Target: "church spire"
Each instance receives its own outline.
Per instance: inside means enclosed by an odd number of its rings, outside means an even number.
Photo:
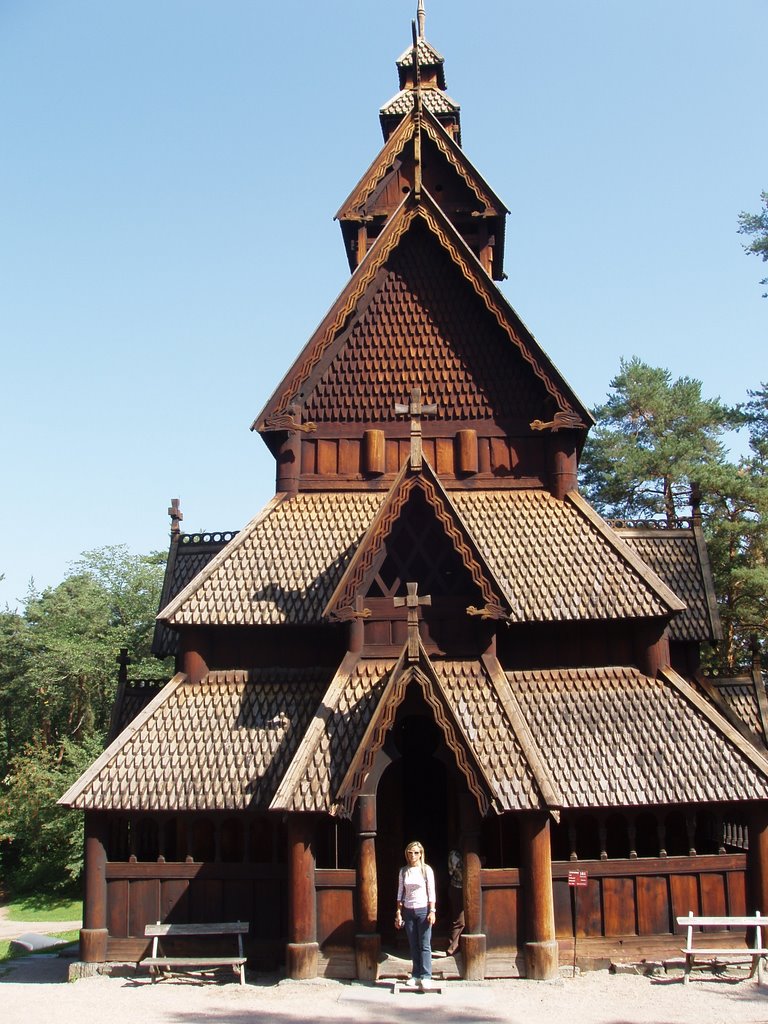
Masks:
[[[440,121],[456,142],[460,145],[460,108],[446,92],[446,85],[443,56],[426,40],[425,23],[426,18],[424,0],[418,0],[414,45],[408,47],[396,61],[400,91],[380,109],[380,118],[384,138],[387,139],[417,101],[416,94],[418,85],[421,92],[423,105]]]

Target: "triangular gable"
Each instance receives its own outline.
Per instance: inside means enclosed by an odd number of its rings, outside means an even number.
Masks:
[[[409,195],[392,216],[331,309],[252,426],[256,431],[269,432],[269,418],[286,412],[289,404],[303,405],[316,386],[321,374],[339,350],[360,312],[360,304],[370,302],[369,290],[375,293],[377,279],[390,257],[410,231],[417,225],[423,227],[447,257],[501,330],[502,336],[520,356],[556,410],[569,413],[578,418],[586,427],[593,422],[591,415],[572,390],[486,273],[475,256],[432,198],[424,191],[418,200]]]
[[[475,797],[482,814],[487,814],[491,807],[494,788],[482,765],[477,761],[471,742],[462,729],[431,665],[428,655],[419,640],[417,663],[408,660],[406,645],[389,679],[356,753],[337,791],[336,798],[350,815],[377,754],[383,746],[387,735],[394,722],[396,713],[405,698],[409,685],[414,682],[418,684],[448,747],[456,757],[457,766],[464,777],[470,791]]]
[[[443,488],[427,459],[423,456],[420,470],[413,470],[409,459],[404,464],[324,611],[325,616],[345,618],[345,613],[352,608],[358,594],[365,596],[374,574],[386,556],[385,544],[414,490],[421,490],[438,523],[480,592],[486,609],[494,609],[501,617],[502,611],[499,603],[504,592],[502,584],[495,579],[471,533],[462,520],[447,492]]]
[[[386,686],[395,663],[395,659],[362,659],[357,654],[347,654],[323,696],[307,729],[275,793],[269,809],[292,812],[344,814],[336,799],[339,785],[360,745],[366,728]]]
[[[413,109],[397,127],[336,214],[335,220],[357,219],[364,212],[367,201],[374,194],[418,131],[420,123]],[[423,109],[421,117],[421,129],[424,135],[432,140],[446,161],[459,176],[474,195],[480,208],[494,211],[500,215],[508,213],[508,209],[476,169],[435,116],[429,110]],[[496,245],[502,245],[499,238]]]

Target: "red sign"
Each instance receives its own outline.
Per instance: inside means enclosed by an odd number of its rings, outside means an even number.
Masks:
[[[568,885],[572,887],[586,887],[588,883],[588,872],[583,870],[572,870],[568,872]]]

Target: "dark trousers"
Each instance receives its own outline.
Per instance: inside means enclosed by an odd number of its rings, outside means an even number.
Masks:
[[[431,931],[432,927],[427,922],[428,911],[426,907],[420,908],[410,908],[404,907],[403,912],[404,925],[409,944],[412,962],[412,974],[415,979],[431,978],[432,973]]]
[[[465,926],[463,903],[463,889],[453,885],[449,885],[449,900],[451,912],[451,932],[447,952],[452,955],[457,951],[459,943],[459,938]]]

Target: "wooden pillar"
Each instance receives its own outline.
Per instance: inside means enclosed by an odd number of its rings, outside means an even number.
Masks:
[[[294,495],[298,492],[299,480],[301,469],[301,432],[297,430],[288,431],[278,448],[276,456],[276,489],[278,493],[284,492],[289,495]],[[286,410],[287,415],[294,416],[294,420],[298,422],[300,414],[296,406],[289,406]]]
[[[457,432],[455,443],[456,472],[469,475],[477,473],[479,466],[479,452],[477,431],[473,429],[462,429]]]
[[[761,803],[753,806],[750,813],[748,828],[747,875],[747,913],[751,914],[758,911],[763,915],[768,913],[768,805]]]
[[[288,820],[289,898],[289,942],[287,948],[287,969],[288,977],[295,980],[317,978],[319,945],[316,940],[316,900],[314,855],[312,845],[314,833],[314,819],[304,815],[291,815]]]
[[[183,650],[182,661],[182,670],[187,676],[190,682],[198,682],[208,673],[208,661],[207,642],[200,630],[192,630],[183,632],[181,641]]]
[[[482,902],[480,844],[480,814],[474,798],[469,792],[460,797],[460,816],[462,832],[461,848],[463,864],[463,893],[465,929],[460,938],[462,977],[466,980],[483,980],[485,976],[486,952],[486,937],[482,930]]]
[[[363,432],[362,447],[362,471],[371,474],[384,474],[386,467],[386,436],[384,431],[379,429],[368,429]]]
[[[578,467],[576,447],[576,435],[574,431],[566,430],[560,430],[550,436],[550,486],[553,496],[562,500],[569,491],[576,489],[578,484],[577,479]]]
[[[670,665],[670,653],[669,642],[665,622],[650,622],[637,632],[636,649],[636,658],[638,667],[642,673],[651,678],[655,678],[661,669]]]
[[[375,794],[363,794],[358,798],[359,836],[358,868],[357,875],[358,927],[356,938],[356,964],[358,980],[377,981],[378,964],[381,947],[381,937],[377,930],[378,912],[378,893],[375,840],[377,828]]]
[[[100,963],[106,961],[108,933],[107,924],[107,893],[106,872],[107,854],[106,850],[107,834],[107,823],[104,815],[94,812],[87,812],[85,816],[85,886],[83,927],[80,932],[80,957],[84,963]]]
[[[525,814],[521,819],[521,885],[525,911],[526,939],[524,951],[527,978],[535,980],[545,980],[558,976],[558,945],[555,934],[554,910],[549,819],[546,813]]]

